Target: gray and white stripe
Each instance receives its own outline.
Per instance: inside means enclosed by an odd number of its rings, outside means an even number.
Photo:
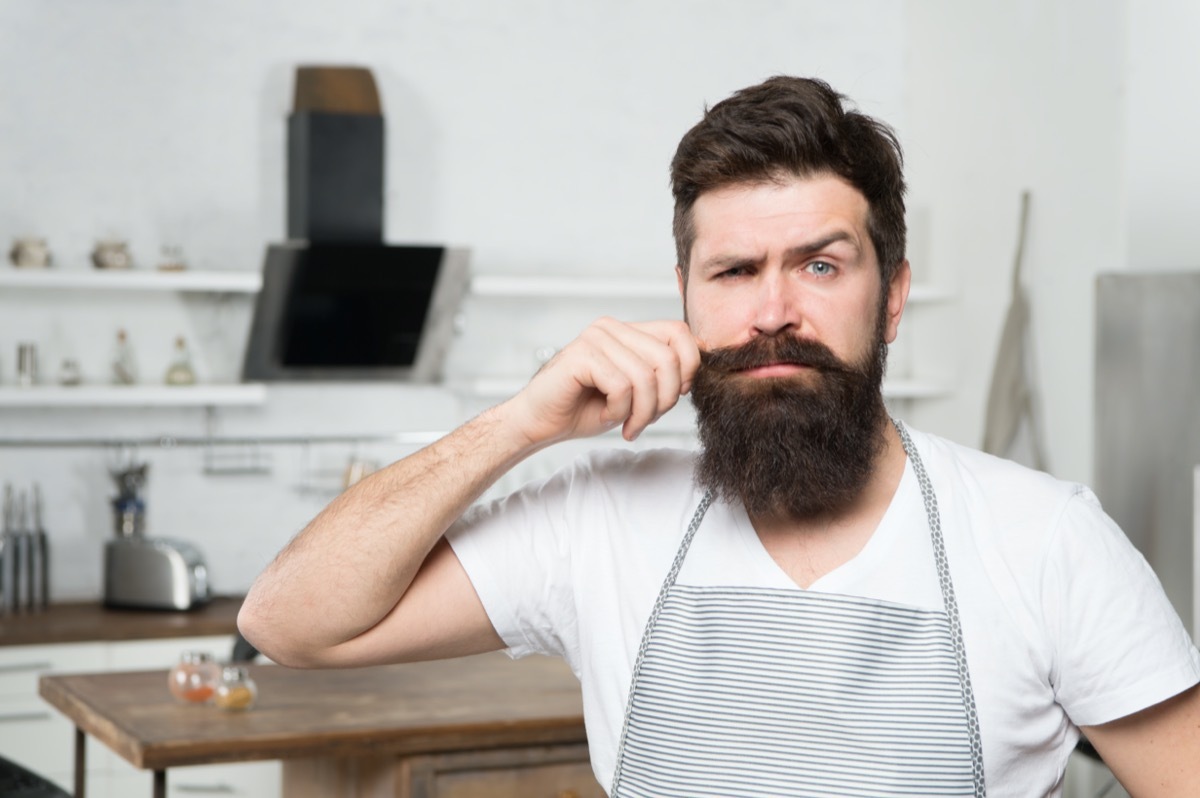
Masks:
[[[643,662],[624,746],[620,796],[793,796],[974,795],[969,733],[946,614],[850,597],[785,590],[674,586],[663,606],[649,644],[655,653]]]

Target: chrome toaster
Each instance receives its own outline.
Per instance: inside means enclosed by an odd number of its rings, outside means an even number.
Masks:
[[[104,556],[104,604],[114,607],[175,610],[187,610],[208,602],[211,597],[207,568],[198,549],[185,542],[164,538],[129,536],[107,541]]]

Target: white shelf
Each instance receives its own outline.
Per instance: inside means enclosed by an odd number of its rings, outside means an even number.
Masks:
[[[266,401],[266,385],[259,383],[184,386],[144,385],[121,386],[107,385],[8,387],[0,387],[0,407],[7,408],[29,407],[44,408],[78,408],[247,406],[260,405]]]
[[[675,280],[671,279],[564,276],[510,275],[475,275],[471,278],[470,293],[478,296],[523,298],[566,297],[583,298],[628,298],[677,299],[679,295]]]
[[[138,291],[237,293],[257,293],[261,288],[262,277],[260,271],[213,271],[191,270],[176,271],[130,270],[96,270],[18,269],[0,269],[0,288],[113,290]]]
[[[586,299],[623,298],[679,300],[678,284],[674,278],[602,277],[477,274],[470,279],[470,294],[482,297],[511,298],[581,298]],[[908,301],[916,303],[945,301],[954,297],[951,291],[929,285],[912,284]]]

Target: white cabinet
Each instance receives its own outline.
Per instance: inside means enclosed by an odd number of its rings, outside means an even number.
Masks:
[[[0,751],[8,758],[19,763],[69,789],[73,781],[74,751],[74,725],[42,701],[37,695],[37,681],[45,673],[92,672],[105,669],[107,645],[99,643],[34,646],[0,647]],[[105,748],[94,741],[89,741],[87,749],[89,776],[100,773],[108,754]]]
[[[0,753],[51,780],[69,791],[73,789],[75,728],[70,721],[37,697],[37,681],[42,674],[55,673],[166,669],[176,664],[182,651],[207,651],[218,661],[227,661],[234,641],[230,635],[114,642],[0,647]],[[211,795],[277,798],[281,795],[282,765],[274,761],[188,767],[168,770],[168,795],[183,798]],[[152,774],[135,768],[89,736],[86,748],[88,798],[137,798],[152,795]],[[197,707],[197,711],[209,711],[208,707]],[[166,679],[162,690],[167,694]]]

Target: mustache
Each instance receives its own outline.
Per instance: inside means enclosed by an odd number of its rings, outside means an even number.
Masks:
[[[815,340],[798,338],[790,335],[758,336],[739,346],[723,347],[701,352],[701,368],[712,372],[729,373],[778,364],[789,364],[803,366],[826,372],[849,372],[854,370],[841,360],[825,345]]]

